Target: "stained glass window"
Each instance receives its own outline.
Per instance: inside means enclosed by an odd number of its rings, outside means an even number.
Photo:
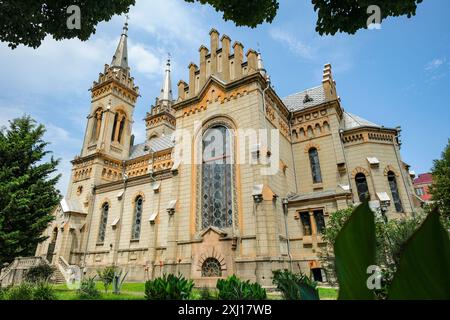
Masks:
[[[108,217],[109,209],[109,205],[108,203],[104,203],[102,207],[102,211],[100,223],[98,239],[98,243],[103,243],[105,240],[106,230]]]
[[[232,227],[233,208],[232,188],[233,172],[231,137],[229,130],[223,126],[215,126],[206,131],[203,138],[203,154],[202,177],[202,228],[206,229],[211,226],[222,228]]]
[[[318,234],[322,234],[325,230],[325,223],[324,214],[322,210],[317,210],[313,212]]]
[[[309,212],[302,212],[301,214],[300,212],[300,217],[303,227],[303,235],[306,236],[311,236],[312,234],[312,228],[311,223],[310,216]]]
[[[388,174],[388,180],[391,191],[395,206],[397,212],[403,212],[403,208],[402,203],[400,197],[398,188],[395,174],[391,171]]]
[[[135,210],[133,226],[132,231],[132,240],[139,240],[141,231],[142,214],[143,210],[143,198],[140,196],[136,198],[135,203]]]
[[[309,150],[309,154],[311,169],[314,183],[322,183],[322,179],[321,172],[319,157],[318,151],[316,148],[312,148]]]
[[[358,173],[355,178],[355,180],[357,188],[358,195],[360,202],[364,202],[365,200],[369,198],[369,193],[367,181],[366,176],[362,173]]]
[[[202,266],[202,277],[222,277],[222,273],[221,266],[220,262],[217,259],[213,258],[209,258],[204,261],[204,262]]]

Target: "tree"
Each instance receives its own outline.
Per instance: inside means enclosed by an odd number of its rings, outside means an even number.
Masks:
[[[25,1],[9,0],[2,0],[0,3],[0,41],[4,42],[8,42],[10,47],[14,49],[21,44],[34,48],[39,47],[46,36],[50,35],[57,40],[77,38],[83,41],[88,40],[91,35],[95,33],[97,24],[103,21],[109,21],[114,15],[118,14],[127,13],[130,7],[135,4],[135,0],[120,0],[98,1],[74,0],[29,0]],[[67,26],[67,20],[72,16],[73,12],[67,9],[74,4],[80,8],[81,29],[69,29]]]
[[[448,144],[442,154],[442,158],[434,161],[434,165],[432,170],[433,182],[430,191],[433,201],[438,208],[442,216],[449,220],[450,220],[450,138]]]
[[[60,176],[54,176],[59,161],[51,157],[48,161],[44,159],[52,153],[46,150],[48,143],[42,140],[45,130],[44,125],[38,125],[29,116],[10,121],[9,129],[3,127],[0,131],[0,264],[13,261],[15,257],[34,255],[37,244],[47,239],[41,235],[53,218],[51,212],[62,198],[56,186]]]
[[[12,49],[21,44],[35,48],[39,47],[46,36],[50,35],[57,40],[77,38],[84,41],[96,32],[96,25],[103,21],[109,21],[114,15],[127,13],[136,0],[87,1],[83,0],[34,0],[24,1],[8,0],[0,0],[0,41],[7,42]],[[359,30],[368,28],[367,22],[371,14],[367,9],[372,5],[377,5],[380,9],[380,22],[388,17],[406,15],[410,17],[415,15],[417,6],[422,0],[313,0],[314,10],[318,12],[318,17],[316,30],[321,35],[334,34],[338,32],[353,34]],[[200,2],[202,5],[209,4],[217,11],[223,13],[224,20],[234,21],[237,26],[246,26],[254,28],[265,22],[271,23],[276,16],[279,8],[279,0],[183,0],[190,3]],[[68,8],[74,5],[79,6],[81,14],[81,29],[69,29],[66,22],[73,14]]]
[[[361,29],[367,29],[369,17],[373,14],[377,14],[376,11],[369,10],[371,6],[375,5],[380,9],[379,13],[380,23],[388,17],[396,17],[405,15],[409,18],[415,15],[417,7],[423,0],[334,0],[311,0],[314,6],[314,10],[317,11],[318,15],[316,30],[320,35],[333,35],[339,32],[354,34]]]

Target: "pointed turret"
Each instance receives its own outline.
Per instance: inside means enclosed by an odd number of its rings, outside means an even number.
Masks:
[[[264,67],[262,56],[261,52],[259,50],[258,55],[258,60],[257,67],[259,72],[265,77],[267,77],[267,73],[265,68]]]
[[[114,55],[111,63],[111,67],[116,68],[121,68],[125,70],[129,69],[128,68],[128,50],[127,46],[128,34],[128,23],[125,23],[121,37],[118,46]]]
[[[159,98],[160,103],[164,105],[172,104],[173,100],[172,88],[171,77],[171,62],[169,58],[167,61],[164,78],[163,81],[163,85],[161,90],[161,94]]]

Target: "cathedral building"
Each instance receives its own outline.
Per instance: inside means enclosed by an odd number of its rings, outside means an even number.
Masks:
[[[146,141],[137,144],[132,134],[135,106],[140,95],[129,66],[127,47],[128,29],[126,25],[111,63],[91,86],[92,98],[81,154],[74,159],[69,188],[66,196],[55,210],[55,219],[44,234],[49,238],[38,246],[37,256],[44,257],[63,271],[76,265],[90,275],[103,267],[115,265],[129,272],[127,281],[143,281],[168,273],[180,273],[196,282],[197,287],[215,286],[217,279],[234,275],[270,286],[273,270],[289,268],[311,275],[317,280],[325,281],[319,254],[326,244],[321,235],[330,216],[338,210],[360,203],[368,197],[374,210],[394,219],[414,213],[414,194],[408,167],[401,159],[399,129],[381,126],[346,111],[341,103],[333,76],[331,64],[324,65],[322,84],[281,99],[271,85],[268,72],[264,68],[261,54],[251,49],[244,53],[244,46],[213,29],[210,33],[210,47],[201,46],[199,64],[190,63],[188,82],[178,81],[178,95],[172,93],[171,66],[167,61],[161,93],[146,117]]]

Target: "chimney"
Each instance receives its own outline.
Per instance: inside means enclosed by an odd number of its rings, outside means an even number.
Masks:
[[[230,64],[229,59],[230,53],[231,39],[227,35],[223,35],[221,39],[222,45],[222,72],[223,76],[222,77],[225,82],[229,82],[230,78]]]
[[[331,64],[326,64],[324,67],[323,75],[323,79],[322,83],[324,88],[325,94],[327,101],[337,100],[337,94],[336,89],[335,82],[333,79],[332,72],[332,68]]]
[[[249,74],[253,72],[258,70],[258,54],[255,50],[251,49],[246,53],[248,64],[249,70]]]
[[[234,79],[240,79],[242,76],[242,71],[243,55],[243,51],[244,47],[241,43],[236,41],[233,46],[234,52]]]
[[[209,52],[207,48],[206,47],[202,45],[199,50],[200,54],[200,69],[199,88],[197,89],[201,90],[206,82],[206,56],[207,56]]]
[[[191,98],[195,96],[196,94],[196,72],[198,68],[194,63],[191,63],[189,66],[189,97]]]
[[[210,39],[211,47],[210,45],[211,53],[211,75],[216,74],[218,70],[218,66],[217,51],[219,48],[219,33],[216,29],[212,29],[210,32]]]
[[[184,100],[186,99],[186,94],[185,90],[187,86],[186,82],[182,80],[180,80],[178,84],[178,95],[179,99]]]

